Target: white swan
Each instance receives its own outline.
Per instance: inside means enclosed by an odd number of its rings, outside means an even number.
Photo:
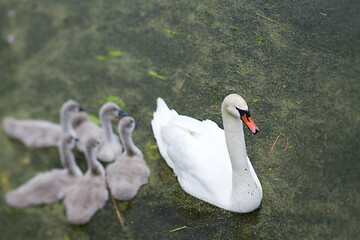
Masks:
[[[230,94],[224,100],[222,104],[222,114],[224,130],[220,129],[213,121],[209,120],[201,121],[185,116],[181,116],[174,110],[170,110],[160,97],[157,102],[157,109],[151,122],[155,139],[156,139],[160,152],[177,177],[180,184],[184,191],[202,200],[219,207],[230,211],[242,213],[251,212],[260,206],[262,198],[262,188],[257,176],[247,156],[242,123],[242,120],[254,134],[258,132],[258,128],[251,119],[247,104],[243,98],[235,94]]]
[[[80,107],[78,103],[72,100],[67,100],[69,101],[64,102],[61,108],[60,113],[60,125],[48,121],[40,120],[20,120],[10,117],[6,117],[3,122],[4,132],[10,137],[18,140],[24,143],[27,147],[31,147],[40,148],[45,147],[58,146],[59,141],[62,133],[70,133],[74,137],[76,137],[75,133],[71,125],[71,119],[74,114],[79,111],[84,111],[84,109]]]
[[[79,178],[76,183],[67,188],[65,192],[65,197],[63,202],[66,208],[66,213],[68,221],[73,224],[86,224],[94,214],[105,205],[105,203],[108,199],[108,191],[106,187],[105,174],[104,168],[96,158],[96,153],[99,143],[93,139],[89,139],[86,144],[86,150],[85,154],[88,166],[88,170],[84,176]]]
[[[8,205],[17,208],[22,208],[34,205],[47,204],[54,202],[61,199],[65,196],[65,189],[76,181],[76,179],[83,175],[76,163],[74,157],[71,151],[75,144],[75,139],[69,134],[64,134],[59,144],[59,148],[60,158],[64,169],[55,169],[42,173],[36,175],[28,181],[20,186],[16,189],[11,191],[6,194],[6,201]]]
[[[127,116],[128,114],[120,109],[120,107],[114,103],[110,102],[103,104],[99,111],[99,116],[101,123],[101,127],[99,126],[89,119],[86,113],[79,113],[74,116],[72,121],[72,125],[79,140],[77,147],[80,151],[85,152],[86,150],[86,144],[87,140],[91,139],[95,139],[100,143],[97,154],[97,158],[105,162],[109,162],[113,161],[116,157],[122,153],[122,147],[119,141],[119,137],[113,133],[112,129],[111,120],[118,116]]]
[[[129,200],[135,197],[139,189],[143,184],[147,184],[150,173],[150,170],[147,166],[144,160],[142,152],[135,146],[131,138],[131,134],[135,127],[135,120],[131,117],[123,117],[120,121],[118,126],[120,137],[124,146],[124,153],[116,158],[115,162],[110,164],[106,168],[106,179],[111,192],[114,197],[119,200]]]

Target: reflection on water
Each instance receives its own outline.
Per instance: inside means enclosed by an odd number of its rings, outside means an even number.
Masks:
[[[4,192],[19,185],[39,172],[60,166],[56,148],[39,150],[29,149],[1,133],[0,208],[1,239],[114,239],[264,239],[353,239],[360,234],[357,227],[359,212],[359,124],[358,78],[359,68],[357,36],[359,3],[348,1],[311,1],[276,3],[272,1],[229,2],[173,3],[158,1],[89,1],[82,3],[65,3],[42,1],[0,2],[0,18],[1,118],[10,115],[20,118],[34,118],[58,121],[59,106],[68,98],[76,99],[96,116],[102,100],[114,95],[123,100],[125,110],[144,124],[133,132],[134,141],[143,152],[151,173],[149,184],[142,187],[134,201],[117,202],[127,230],[123,233],[112,202],[108,201],[87,225],[77,227],[67,223],[63,205],[59,202],[51,205],[15,210],[5,205]],[[236,214],[222,210],[185,194],[168,167],[157,151],[150,124],[157,97],[161,96],[180,113],[200,119],[210,118],[221,126],[220,104],[223,98],[230,92],[240,93],[247,101],[261,133],[254,136],[245,132],[248,154],[264,188],[263,206],[251,214]],[[85,156],[75,150],[75,156],[80,167],[86,170]],[[286,139],[282,135],[268,157],[268,153],[280,131],[288,137],[289,144],[285,153]]]

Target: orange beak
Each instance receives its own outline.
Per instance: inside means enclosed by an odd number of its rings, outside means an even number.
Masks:
[[[252,119],[247,114],[243,114],[241,118],[242,120],[249,129],[253,134],[257,134],[259,131],[259,129]]]

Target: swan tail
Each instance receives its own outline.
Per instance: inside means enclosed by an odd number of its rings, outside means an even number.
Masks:
[[[16,208],[24,208],[30,205],[29,203],[23,200],[25,196],[22,194],[18,192],[14,191],[9,191],[11,192],[6,193],[5,198],[6,203],[10,206]]]
[[[133,199],[136,195],[140,186],[134,186],[136,185],[129,183],[131,182],[123,181],[119,181],[116,186],[113,186],[112,190],[111,188],[111,193],[114,197],[115,199],[120,200],[129,200]]]
[[[167,152],[168,145],[164,140],[161,133],[162,132],[162,128],[169,124],[169,123],[174,116],[178,116],[178,113],[174,110],[170,110],[165,102],[162,98],[158,98],[157,101],[157,108],[153,115],[153,118],[151,122],[152,127],[153,131],[154,137],[155,138],[160,152],[162,156],[170,167],[173,168],[174,165]]]
[[[39,120],[18,120],[14,118],[10,117],[6,117],[3,121],[3,127],[6,134],[11,138],[18,140],[24,144],[28,147],[40,148],[45,147],[57,146],[60,138],[61,132],[61,127],[58,125],[50,122]]]
[[[17,134],[16,130],[16,126],[17,120],[14,118],[10,117],[6,117],[3,121],[3,128],[5,132],[8,136],[12,138],[16,138]]]

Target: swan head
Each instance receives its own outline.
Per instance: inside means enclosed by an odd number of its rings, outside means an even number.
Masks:
[[[61,112],[64,113],[68,113],[72,114],[80,111],[85,111],[85,109],[81,107],[80,106],[76,101],[72,100],[66,100],[68,101],[64,102],[61,108]]]
[[[78,139],[73,137],[70,133],[65,133],[61,138],[61,143],[59,143],[63,146],[65,146],[70,149],[74,148],[75,144],[78,140]]]
[[[86,143],[86,152],[89,153],[93,153],[95,150],[96,152],[100,143],[97,140],[93,139],[89,139]]]
[[[135,118],[129,117],[131,116],[127,116],[123,118],[119,121],[118,129],[119,133],[126,133],[128,134],[132,132],[137,124],[134,119]]]
[[[104,105],[100,108],[99,113],[100,118],[113,119],[114,117],[121,116],[128,116],[128,114],[122,110],[121,109],[117,104],[110,102],[106,102],[108,103],[102,104]]]
[[[251,118],[250,116],[250,112],[248,108],[248,106],[245,100],[240,96],[236,94],[229,94],[224,100],[222,104],[222,111],[226,111],[227,114],[231,116],[242,120],[249,129],[251,132],[255,134],[259,132],[259,129]]]

